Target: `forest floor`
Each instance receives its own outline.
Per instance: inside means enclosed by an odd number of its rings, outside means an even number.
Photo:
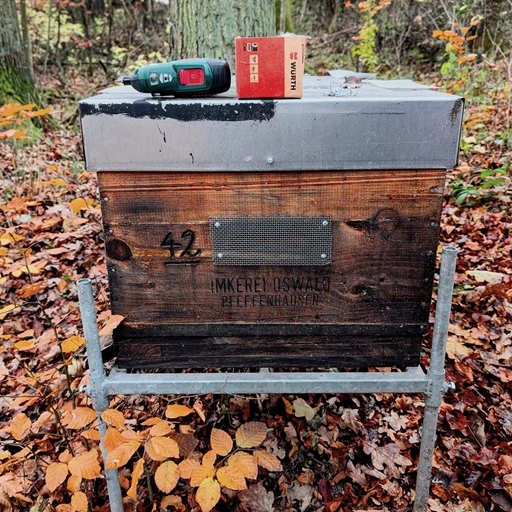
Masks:
[[[95,175],[84,171],[80,136],[75,122],[73,127],[44,132],[33,145],[0,143],[0,340],[0,504],[4,509],[65,512],[108,509],[106,486],[99,470],[98,438],[89,398],[80,389],[88,379],[75,280],[85,276],[93,278],[99,324],[107,335],[113,328],[109,306],[100,209]],[[127,459],[120,471],[126,510],[158,510],[199,511],[197,488],[187,482],[196,466],[211,466],[211,442],[218,457],[232,448],[222,431],[253,455],[238,467],[248,473],[242,483],[225,485],[215,510],[247,512],[283,511],[320,512],[377,510],[398,512],[412,509],[423,405],[423,396],[397,394],[355,395],[296,395],[160,397],[113,397],[110,416],[104,418],[110,426],[110,446]],[[430,505],[431,512],[512,511],[512,189],[510,169],[489,186],[482,186],[482,170],[495,171],[512,162],[512,148],[498,135],[506,122],[503,105],[484,109],[476,106],[467,111],[464,138],[466,146],[458,168],[449,173],[441,229],[441,243],[460,248],[447,356],[447,379],[456,385],[441,405]],[[76,97],[87,97],[90,85],[78,78],[71,84]],[[247,424],[255,441],[244,444],[238,437]],[[73,124],[73,110],[65,106],[57,117]],[[429,347],[426,341],[421,363],[428,364]],[[481,139],[481,123],[493,136]],[[200,477],[210,482],[211,470]],[[467,194],[465,202],[456,203],[463,193]],[[163,447],[155,449],[157,438]]]

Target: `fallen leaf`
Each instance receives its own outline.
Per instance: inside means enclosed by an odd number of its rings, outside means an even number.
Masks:
[[[48,487],[51,492],[55,491],[66,479],[68,474],[68,465],[64,463],[58,462],[54,462],[49,465],[46,470],[45,479],[46,483]]]
[[[219,468],[217,471],[216,476],[220,484],[229,489],[237,491],[246,489],[247,487],[244,476],[241,473],[237,467],[229,466],[230,465]]]
[[[179,458],[179,447],[175,440],[161,436],[156,436],[150,438],[145,445],[145,449],[148,456],[155,461],[163,461],[169,458]]]
[[[213,428],[211,433],[210,440],[212,450],[220,456],[224,456],[228,455],[231,451],[233,447],[233,441],[230,435],[222,430]]]
[[[173,461],[166,461],[161,464],[157,469],[154,476],[157,487],[164,493],[168,493],[175,488],[179,480],[180,474],[178,467]]]
[[[211,478],[206,478],[201,484],[198,489],[196,495],[196,499],[201,508],[201,512],[208,512],[213,509],[220,499],[221,494],[220,491],[220,485],[215,479]]]
[[[317,413],[319,408],[313,408],[307,404],[307,402],[301,398],[298,398],[293,401],[293,407],[294,413],[296,417],[305,417],[306,421],[311,421]]]
[[[265,423],[259,422],[247,422],[239,427],[236,432],[236,443],[239,448],[251,448],[259,446],[265,439],[267,435],[267,428]]]

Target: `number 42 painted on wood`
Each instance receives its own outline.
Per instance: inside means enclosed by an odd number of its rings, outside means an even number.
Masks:
[[[196,236],[194,230],[189,229],[182,231],[181,238],[182,243],[175,241],[172,231],[167,234],[160,245],[161,248],[169,250],[169,259],[164,262],[165,266],[176,264],[196,264],[201,261],[198,259],[203,249],[193,249]],[[177,251],[177,249],[182,249],[181,251]]]

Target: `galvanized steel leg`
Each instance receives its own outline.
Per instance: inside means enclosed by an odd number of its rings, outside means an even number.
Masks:
[[[427,512],[430,490],[432,466],[439,410],[445,389],[445,374],[444,365],[451,308],[456,262],[458,249],[451,247],[447,247],[443,250],[439,282],[430,365],[427,374],[430,385],[430,388],[425,397],[425,410],[422,431],[416,486],[416,491],[413,512]]]
[[[98,416],[98,428],[101,434],[100,447],[104,462],[107,456],[104,441],[106,433],[106,425],[99,416],[109,407],[109,400],[103,389],[103,383],[106,377],[102,359],[101,348],[96,319],[96,313],[92,288],[90,279],[79,279],[77,283],[82,322],[86,341],[89,370],[89,384],[87,391],[92,400],[92,404]],[[105,473],[110,503],[111,512],[123,512],[121,489],[117,470],[106,470]]]

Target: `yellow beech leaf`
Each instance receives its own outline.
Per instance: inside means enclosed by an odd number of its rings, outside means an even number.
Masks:
[[[153,418],[150,418],[141,423],[142,426],[152,426],[162,421],[161,418],[155,417],[151,417]]]
[[[7,314],[12,313],[19,313],[21,310],[21,308],[14,305],[13,303],[2,308],[0,308],[0,320],[3,320]]]
[[[167,421],[163,420],[161,420],[157,423],[155,423],[149,431],[151,436],[164,436],[168,434],[174,430],[174,425],[173,425]]]
[[[91,205],[87,203],[91,201],[86,201],[85,199],[81,198],[76,198],[70,202],[70,207],[73,212],[73,213],[78,214],[81,210],[86,209]]]
[[[106,459],[105,464],[106,469],[116,469],[125,465],[139,448],[141,444],[139,441],[134,440],[130,440],[120,445],[112,451],[109,452]]]
[[[60,454],[58,458],[60,462],[67,463],[73,458],[73,455],[68,451],[70,450],[66,449]]]
[[[120,434],[118,430],[112,428],[108,428],[106,432],[105,439],[105,447],[107,452],[111,452],[119,446],[128,440]]]
[[[278,472],[283,470],[282,465],[279,459],[274,455],[270,453],[266,450],[257,450],[252,453],[258,465],[272,472]]]
[[[81,435],[86,439],[91,440],[98,441],[102,438],[100,432],[96,429],[89,429],[85,431],[83,431]]]
[[[125,419],[123,414],[119,410],[113,409],[106,409],[101,415],[101,417],[105,422],[113,427],[120,429],[124,427],[125,423]]]
[[[29,418],[23,413],[17,413],[14,417],[8,429],[12,436],[15,440],[20,441],[27,435],[31,428],[32,424]]]
[[[231,451],[233,447],[233,441],[230,435],[224,431],[219,429],[213,428],[211,434],[210,441],[212,450],[220,456],[224,456],[228,455]]]
[[[144,461],[141,457],[136,463],[132,472],[132,480],[130,488],[127,492],[127,496],[131,498],[135,503],[137,500],[137,487],[138,481],[142,475],[144,470]]]
[[[258,466],[255,457],[248,453],[244,452],[235,452],[228,460],[228,466],[236,467],[237,470],[246,478],[252,479],[256,479],[258,475]]]
[[[155,461],[163,461],[169,458],[179,458],[179,448],[177,443],[175,440],[161,436],[157,436],[149,438],[145,445],[146,452],[151,459]]]
[[[81,429],[95,421],[96,417],[96,413],[93,409],[86,407],[77,407],[66,414],[63,418],[62,423],[66,428],[76,430]]]
[[[72,495],[71,500],[71,505],[75,512],[88,512],[88,500],[86,494],[80,491],[77,491]]]
[[[75,351],[81,347],[85,344],[85,340],[84,338],[80,336],[75,335],[68,338],[62,342],[62,344],[61,348],[63,353],[70,353]]]
[[[158,488],[164,493],[168,493],[175,488],[178,482],[180,474],[177,464],[172,461],[166,461],[161,464],[158,468],[155,473],[155,482]]]
[[[16,233],[3,233],[0,237],[0,244],[3,246],[7,245],[11,243],[16,242],[23,240],[24,240],[24,236],[21,235]]]
[[[215,464],[217,456],[217,455],[213,450],[209,450],[203,457],[202,460],[202,465],[205,466],[213,468]]]
[[[212,478],[215,474],[215,468],[206,467],[201,465],[197,468],[193,470],[191,475],[190,484],[192,487],[196,487],[200,485],[204,480],[208,478]]]
[[[220,486],[218,482],[213,478],[207,478],[202,482],[197,491],[196,496],[196,500],[200,506],[202,512],[209,512],[213,509],[220,499],[221,494],[220,490]]]
[[[67,184],[67,183],[64,179],[60,178],[53,178],[48,182],[50,185],[59,186],[66,186]]]
[[[91,451],[85,452],[78,456],[73,457],[68,464],[68,468],[71,474],[86,479],[93,479],[101,476],[101,469],[98,460],[98,453],[96,449],[92,449]]]
[[[79,476],[73,475],[71,475],[68,479],[66,486],[67,490],[72,493],[74,493],[80,490],[80,488],[82,480]]]
[[[244,476],[240,472],[237,467],[229,466],[230,465],[222,467],[218,470],[216,476],[220,484],[229,489],[234,490],[243,490],[247,488],[246,482]]]
[[[122,322],[125,317],[121,315],[111,315],[105,324],[101,329],[99,332],[99,337],[107,336],[111,335],[116,327]]]
[[[167,407],[165,412],[165,416],[170,419],[173,419],[186,416],[194,412],[194,409],[183,405],[178,404],[174,404]]]
[[[51,492],[55,491],[61,484],[65,481],[68,474],[68,468],[67,464],[59,462],[54,462],[49,465],[46,470],[45,480],[48,487]]]
[[[17,350],[24,351],[30,351],[33,349],[37,348],[36,341],[33,339],[29,340],[22,340],[18,342],[15,343],[14,346]]]
[[[184,479],[190,479],[192,476],[192,472],[196,469],[200,467],[200,463],[193,459],[186,459],[179,463],[178,468],[179,466],[180,477]]]
[[[236,433],[236,443],[238,447],[243,448],[252,448],[258,446],[265,440],[267,433],[267,428],[265,423],[259,422],[248,422],[239,427]]]

